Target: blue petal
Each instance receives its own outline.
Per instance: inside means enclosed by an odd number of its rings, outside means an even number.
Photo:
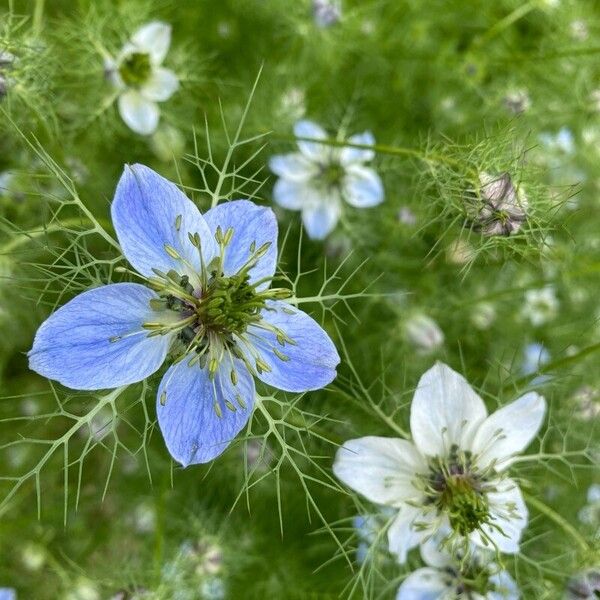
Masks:
[[[201,369],[196,362],[191,368],[187,358],[170,367],[163,377],[157,394],[157,410],[158,420],[166,445],[172,457],[184,466],[209,462],[221,454],[246,424],[251,415],[254,401],[254,381],[242,362],[234,358],[237,381],[234,386],[231,376],[231,361],[226,359],[222,362],[213,382],[209,379],[207,369]],[[215,402],[219,406],[221,417],[215,409]],[[225,401],[229,401],[235,409],[228,407]]]
[[[253,326],[249,327],[245,337],[258,352],[262,361],[266,363],[271,370],[262,372],[258,376],[263,382],[285,391],[298,392],[322,388],[331,382],[336,376],[336,368],[340,361],[336,348],[326,332],[307,314],[284,302],[278,301],[268,301],[267,308],[263,312],[263,321],[269,326],[277,328],[285,333],[294,343],[280,344],[275,333]],[[246,358],[254,363],[250,351],[245,350]]]
[[[171,340],[169,336],[148,337],[148,332],[141,328],[142,323],[155,320],[156,313],[149,307],[149,301],[157,296],[153,291],[141,285],[132,283],[118,283],[89,290],[76,297],[51,315],[39,328],[28,356],[30,369],[73,389],[90,390],[111,388],[140,381],[155,372],[164,361]]]
[[[275,202],[284,208],[291,210],[299,210],[315,196],[315,190],[309,182],[299,181],[295,181],[281,177],[276,183],[273,190],[273,198]]]
[[[146,276],[153,276],[153,268],[165,271],[172,269],[181,274],[191,274],[200,270],[200,258],[198,250],[190,243],[188,233],[199,233],[204,259],[207,264],[217,252],[216,244],[207,224],[197,208],[175,185],[146,166],[137,164],[132,166],[126,166],[117,187],[112,205],[112,219],[121,247],[126,258],[137,271]],[[165,251],[165,244],[172,246],[192,267],[183,265],[181,260],[172,257]]]
[[[254,268],[250,270],[251,282],[259,281],[264,278],[272,278],[275,272],[277,259],[277,244],[278,230],[276,217],[271,209],[259,206],[247,200],[238,200],[221,204],[208,211],[204,216],[213,235],[219,225],[224,234],[228,228],[233,228],[233,236],[225,251],[224,270],[225,275],[233,275],[246,263],[251,254],[250,248],[253,244],[256,250],[266,243],[271,244],[266,254],[262,257]],[[270,286],[270,282],[266,282],[257,288],[264,289]]]

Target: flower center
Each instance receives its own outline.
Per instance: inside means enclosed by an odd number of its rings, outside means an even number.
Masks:
[[[335,163],[330,163],[322,168],[321,173],[321,177],[324,184],[327,188],[336,187],[340,186],[345,173],[344,169],[341,164]]]
[[[160,296],[149,302],[156,316],[155,320],[142,324],[150,336],[174,334],[176,340],[171,351],[175,354],[175,362],[188,358],[189,367],[198,362],[201,368],[208,366],[210,376],[214,377],[221,363],[225,360],[232,366],[234,358],[241,360],[251,373],[267,371],[271,369],[248,341],[248,329],[251,325],[274,334],[279,345],[295,344],[281,329],[264,323],[262,315],[264,310],[268,310],[267,301],[288,298],[290,294],[289,290],[281,288],[258,289],[266,280],[252,281],[249,272],[268,251],[270,242],[257,248],[254,242],[250,247],[248,260],[233,274],[225,275],[223,266],[226,250],[233,236],[233,229],[228,229],[224,234],[219,226],[215,238],[221,251],[207,266],[203,260],[199,235],[189,235],[191,243],[199,250],[201,266],[200,273],[193,273],[192,265],[170,245],[165,245],[166,252],[173,258],[182,262],[182,270],[192,274],[184,275],[173,269],[165,273],[157,269],[153,269],[156,276],[149,279],[149,284]],[[280,360],[289,360],[281,351],[272,349]],[[234,384],[238,377],[232,369],[231,378]]]
[[[127,86],[134,87],[139,87],[148,81],[152,70],[150,56],[146,53],[135,52],[126,56],[119,66],[119,73],[123,81]]]
[[[447,515],[452,529],[461,536],[465,536],[477,529],[483,524],[489,521],[489,506],[484,490],[485,482],[473,467],[471,453],[459,451],[458,447],[452,446],[449,458],[443,461],[434,458],[430,465],[429,473],[426,477],[425,492],[430,502]]]

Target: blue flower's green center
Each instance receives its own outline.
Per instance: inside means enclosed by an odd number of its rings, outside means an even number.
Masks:
[[[119,73],[124,83],[130,87],[139,87],[146,83],[151,76],[152,68],[149,54],[145,53],[135,52],[126,56],[119,66]]]
[[[489,505],[484,489],[484,480],[474,469],[470,452],[460,452],[455,445],[451,450],[449,458],[442,462],[438,459],[433,460],[430,465],[430,470],[425,482],[425,491],[429,501],[448,517],[452,529],[461,536],[466,536],[479,528],[490,520]]]
[[[232,366],[235,359],[242,361],[251,373],[269,371],[270,367],[254,347],[254,340],[247,330],[253,325],[257,331],[266,331],[275,336],[278,345],[295,344],[283,331],[264,322],[262,313],[269,308],[266,302],[290,297],[289,290],[281,288],[261,289],[268,280],[251,281],[250,271],[269,250],[270,242],[256,248],[255,242],[249,247],[249,259],[233,274],[225,274],[223,265],[226,250],[233,236],[233,229],[224,232],[218,227],[215,237],[221,251],[207,266],[204,262],[198,234],[190,235],[190,241],[199,251],[202,268],[199,273],[191,273],[191,264],[170,245],[165,245],[165,250],[170,257],[181,262],[182,266],[191,275],[183,275],[174,269],[165,273],[154,268],[155,277],[149,279],[149,283],[159,296],[149,302],[157,318],[142,325],[152,335],[175,334],[176,341],[172,349],[176,361],[186,359],[190,365],[197,363],[203,368],[207,367],[212,378],[223,361]],[[290,360],[279,348],[271,348],[272,352],[281,360]],[[232,368],[231,379],[237,382],[237,375]]]

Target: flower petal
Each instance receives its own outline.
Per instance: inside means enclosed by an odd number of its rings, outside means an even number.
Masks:
[[[165,22],[153,21],[139,28],[134,34],[131,39],[131,43],[135,46],[136,50],[148,53],[152,61],[156,65],[162,63],[169,49],[171,40],[171,26]]]
[[[275,155],[269,159],[269,169],[278,176],[291,181],[305,181],[311,178],[317,174],[319,169],[317,165],[309,160],[301,153],[292,153],[284,155]]]
[[[520,600],[520,595],[519,588],[514,580],[507,571],[503,570],[493,574],[489,577],[489,581],[493,584],[494,588],[493,591],[489,590],[486,596],[486,600]]]
[[[344,195],[346,201],[352,206],[358,208],[362,208],[371,207],[380,204],[384,198],[384,191],[382,182],[379,176],[373,169],[357,165],[352,165],[347,168],[343,183]]]
[[[311,142],[298,140],[297,143],[302,154],[311,161],[319,163],[327,160],[330,154],[329,149],[326,145],[315,142]],[[300,120],[294,126],[294,133],[296,137],[318,139],[327,139],[328,137],[324,129],[314,122],[307,120]]]
[[[340,157],[341,164],[346,165],[346,166],[355,163],[366,162],[372,160],[375,156],[374,150],[368,149],[362,149],[349,147],[345,147],[341,150]],[[354,144],[371,146],[375,145],[375,139],[373,135],[369,130],[362,133],[354,135],[348,138],[347,142]]]
[[[429,534],[427,530],[420,527],[413,527],[416,522],[423,526],[428,515],[418,508],[404,504],[400,510],[396,518],[388,529],[388,541],[389,551],[397,556],[397,560],[401,564],[406,562],[408,552],[413,548],[421,543]]]
[[[401,507],[406,500],[414,499],[420,495],[412,483],[416,474],[427,472],[427,464],[414,445],[407,441],[395,438],[369,436],[347,441],[338,449],[333,467],[334,474],[345,484],[372,502],[395,507]]]
[[[313,202],[316,196],[316,191],[311,185],[304,181],[294,181],[289,179],[281,178],[275,184],[273,191],[273,198],[275,202],[284,208],[291,210],[300,210],[308,203]]]
[[[123,120],[132,131],[141,135],[150,135],[155,131],[158,125],[160,113],[156,104],[152,101],[145,98],[136,90],[131,89],[121,94],[118,99],[118,104],[119,112]]]
[[[250,281],[255,282],[265,278],[271,278],[275,274],[277,259],[277,245],[278,229],[276,217],[271,209],[259,206],[248,200],[238,200],[220,204],[205,213],[204,218],[214,236],[219,225],[224,235],[228,228],[233,228],[233,236],[225,251],[224,264],[224,275],[234,275],[247,262],[251,255],[251,246],[258,250],[265,243],[271,244],[266,253],[250,271]],[[262,290],[271,286],[268,280],[256,289]]]
[[[412,402],[410,422],[413,439],[418,449],[424,454],[432,456],[446,456],[452,444],[456,444],[462,449],[469,449],[473,436],[487,415],[484,403],[462,376],[443,363],[438,362],[421,377]]]
[[[146,99],[157,102],[162,102],[167,100],[179,89],[179,80],[177,76],[172,70],[163,68],[156,68],[153,72],[148,82],[143,85],[140,92]]]
[[[477,459],[478,467],[484,469],[492,463],[496,470],[506,469],[510,464],[510,457],[523,451],[531,442],[539,430],[544,419],[546,408],[545,398],[534,392],[530,392],[513,402],[501,408],[485,419],[479,428],[474,438],[471,448]]]
[[[254,402],[254,381],[243,363],[235,358],[233,363],[237,376],[236,385],[232,381],[232,360],[223,360],[213,381],[209,378],[208,369],[201,369],[196,362],[191,368],[187,358],[170,367],[163,377],[157,395],[157,413],[159,425],[167,447],[173,458],[184,466],[209,462],[224,452],[228,446],[246,424],[251,416]],[[229,408],[225,402],[231,403]]]
[[[484,548],[493,549],[494,543],[500,552],[512,554],[518,553],[521,535],[528,522],[528,511],[519,488],[514,480],[507,478],[497,485],[498,491],[486,493],[489,504],[489,510],[495,526],[484,525],[482,528],[485,535],[477,530],[470,534],[470,540],[477,545]],[[500,532],[497,527],[501,528]],[[487,537],[491,542],[487,541]]]
[[[408,575],[401,585],[396,596],[396,600],[442,600],[451,596],[447,596],[452,589],[449,580],[449,575],[438,569],[425,567],[416,570]]]
[[[200,259],[198,250],[189,242],[188,233],[199,233],[204,259],[207,264],[217,253],[216,244],[211,231],[197,208],[175,185],[146,166],[137,164],[130,166],[126,166],[117,187],[112,205],[112,220],[124,255],[136,270],[146,276],[154,276],[153,268],[165,271],[172,269],[181,274],[195,275],[200,269]],[[181,260],[172,257],[165,251],[165,244],[171,245],[191,266],[183,265]]]
[[[302,218],[305,229],[311,239],[323,240],[334,229],[338,222],[341,214],[341,201],[337,192],[332,192],[331,198],[323,198],[316,202],[311,203],[303,207],[302,212]]]
[[[148,337],[148,332],[142,328],[142,323],[155,320],[149,301],[157,296],[153,291],[141,285],[132,283],[118,283],[92,289],[79,295],[53,313],[38,329],[29,355],[29,368],[72,389],[90,390],[112,388],[140,381],[158,370],[165,358],[171,341],[169,336]],[[111,342],[117,335],[122,337]]]
[[[434,533],[434,534],[423,541],[420,546],[420,553],[423,560],[428,566],[434,567],[440,569],[453,565],[456,561],[447,546],[448,537],[452,534],[452,529],[443,527]]]
[[[247,359],[254,365],[257,351],[260,358],[270,368],[257,375],[262,381],[272,386],[286,391],[295,392],[319,389],[329,384],[336,376],[336,368],[340,361],[336,348],[327,333],[307,314],[282,301],[267,301],[267,307],[263,311],[263,320],[261,324],[268,329],[258,326],[250,326],[245,335],[248,344],[241,348]],[[276,335],[270,328],[283,332],[293,342],[281,344]],[[247,345],[253,346],[252,351]]]

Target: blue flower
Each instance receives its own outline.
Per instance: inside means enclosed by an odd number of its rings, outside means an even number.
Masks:
[[[273,190],[275,202],[286,209],[302,211],[302,217],[305,229],[312,239],[324,239],[335,227],[341,215],[343,199],[354,208],[365,208],[380,204],[384,198],[383,185],[378,173],[363,164],[374,158],[374,150],[348,147],[336,148],[315,142],[298,140],[299,152],[290,154],[273,156],[269,163],[270,168],[279,178]],[[300,138],[327,139],[327,134],[318,124],[302,119],[294,127],[294,134]],[[348,142],[353,144],[371,146],[376,142],[371,132],[367,132],[349,137]]]
[[[15,590],[11,588],[0,588],[0,600],[16,600],[17,596]]]
[[[140,381],[157,371],[169,356],[173,361],[161,380],[157,396],[158,421],[170,454],[183,465],[205,463],[220,455],[246,424],[252,412],[255,394],[254,377],[285,391],[299,392],[321,388],[335,379],[339,356],[330,338],[312,318],[283,300],[289,291],[270,287],[277,261],[277,224],[273,212],[243,199],[222,204],[202,215],[196,207],[175,185],[143,165],[125,167],[112,204],[112,220],[124,255],[146,283],[114,283],[84,292],[56,311],[40,326],[29,354],[30,368],[73,389],[91,390],[112,388]]]

